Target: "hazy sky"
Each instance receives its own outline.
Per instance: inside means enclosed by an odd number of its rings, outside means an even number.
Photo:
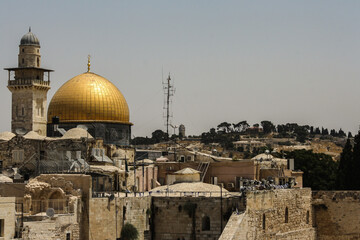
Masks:
[[[133,132],[134,136],[149,135],[156,129],[165,129],[163,115],[162,68],[165,76],[170,71],[175,83],[176,91],[173,101],[173,124],[185,124],[187,134],[200,134],[223,121],[234,122],[246,120],[252,124],[264,120],[280,123],[294,122],[337,129],[342,127],[344,131],[357,131],[360,123],[360,1],[312,1],[238,1],[167,1],[19,1],[1,0],[0,5],[0,68],[17,66],[18,45],[21,37],[31,28],[41,42],[42,67],[54,69],[52,76],[51,89],[48,94],[48,102],[59,87],[69,79],[86,71],[87,55],[92,54],[92,71],[107,78],[117,86],[126,98],[130,109],[130,120],[134,123]],[[10,116],[11,96],[7,88],[7,71],[2,71],[0,84],[0,131],[10,130]]]

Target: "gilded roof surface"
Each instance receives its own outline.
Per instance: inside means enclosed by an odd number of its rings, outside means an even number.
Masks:
[[[91,72],[87,72],[74,77],[61,86],[53,97],[49,105],[48,112],[48,122],[52,123],[52,117],[57,116],[60,118],[60,123],[73,122],[108,122],[130,124],[129,119],[129,109],[125,98],[115,85],[105,78]]]

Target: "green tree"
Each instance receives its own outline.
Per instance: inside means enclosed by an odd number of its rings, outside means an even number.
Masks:
[[[337,189],[348,189],[348,183],[352,180],[350,175],[353,161],[353,155],[352,146],[349,139],[348,139],[341,154],[339,164],[337,178],[337,185],[338,183]]]
[[[227,122],[224,122],[220,123],[217,127],[218,131],[228,133],[232,131],[232,124],[231,124]]]
[[[161,130],[155,130],[152,134],[152,138],[154,142],[155,143],[159,143],[165,141],[167,141],[169,139],[168,134]]]
[[[338,134],[339,137],[346,137],[346,135],[344,131],[340,128]]]
[[[308,132],[306,126],[297,126],[294,132],[296,135],[296,140],[302,143],[304,143],[309,133]]]
[[[358,172],[360,168],[360,130],[357,135],[354,138],[353,157],[351,167],[351,169],[348,174],[350,175],[350,183],[346,183],[349,185],[349,190],[360,190],[360,179],[358,175]]]
[[[338,168],[338,163],[334,161],[331,156],[321,153],[313,153],[312,150],[297,150],[290,152],[285,152],[287,159],[294,159],[295,169],[303,170],[303,183],[304,187],[310,187],[314,190],[332,190],[336,188],[336,183]]]
[[[135,138],[131,140],[131,144],[134,145],[149,145],[154,143],[154,142],[152,138],[144,137],[135,137]]]
[[[121,231],[121,239],[124,240],[134,240],[138,239],[139,234],[137,229],[130,223],[125,223],[125,224]]]
[[[263,129],[263,132],[266,134],[270,133],[274,131],[275,131],[275,127],[271,121],[263,120],[265,121],[261,121],[261,125]]]

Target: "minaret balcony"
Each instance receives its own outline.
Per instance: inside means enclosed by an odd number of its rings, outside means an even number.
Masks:
[[[8,80],[8,86],[50,86],[50,81],[46,81],[38,79],[17,79],[15,80]]]

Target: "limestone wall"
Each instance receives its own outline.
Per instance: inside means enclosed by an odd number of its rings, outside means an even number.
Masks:
[[[197,197],[153,197],[152,214],[152,225],[153,239],[165,240],[169,239],[195,239],[199,240],[218,239],[221,233],[234,209],[238,209],[240,210],[245,208],[242,200],[238,198],[223,198],[222,201],[219,197],[215,198]],[[206,227],[206,217],[209,221],[209,228]],[[222,215],[221,212],[221,201],[222,203]],[[190,212],[193,210],[194,214]]]
[[[151,198],[149,197],[133,197],[131,198],[115,198],[113,201],[108,198],[94,198],[90,199],[89,208],[89,239],[106,240],[115,239],[120,237],[121,230],[124,224],[128,222],[135,226],[139,233],[139,239],[144,239],[144,232],[150,229],[148,216],[150,212]]]
[[[0,196],[5,197],[23,197],[25,192],[25,183],[0,183]]]
[[[0,220],[3,221],[4,227],[3,238],[0,237],[0,239],[8,240],[13,239],[13,238],[15,234],[15,197],[0,197]]]
[[[76,216],[72,215],[63,216],[59,216],[52,218],[46,218],[41,221],[24,221],[24,229],[22,235],[22,239],[27,240],[37,240],[41,239],[54,240],[66,240],[67,234],[73,240],[77,240],[84,239],[80,237],[79,225],[76,221]]]
[[[319,240],[331,240],[360,239],[360,201],[360,191],[319,191],[317,192],[313,192],[313,197],[314,219],[317,232],[317,236]]]
[[[232,225],[227,228],[220,239],[222,240],[239,239],[253,240],[268,239],[316,239],[315,230],[312,226],[311,195],[311,189],[280,189],[278,190],[249,192],[247,195],[247,203],[246,210],[243,216],[231,221]]]
[[[70,220],[68,220],[68,224],[71,231],[71,235],[77,236],[77,235],[81,236],[81,239],[88,239],[89,227],[89,215],[88,211],[89,207],[89,199],[91,196],[91,176],[82,174],[43,174],[29,182],[26,188],[26,193],[31,196],[31,200],[41,199],[46,200],[55,192],[59,191],[65,194],[64,198],[69,205],[68,207],[73,206],[75,207],[72,212],[77,215]],[[75,203],[72,196],[78,196],[79,200]],[[57,230],[51,229],[51,233],[57,232]],[[27,205],[25,200],[24,209],[26,209]],[[55,226],[64,226],[58,224]],[[63,231],[66,227],[62,227]],[[37,226],[41,226],[41,224]]]

